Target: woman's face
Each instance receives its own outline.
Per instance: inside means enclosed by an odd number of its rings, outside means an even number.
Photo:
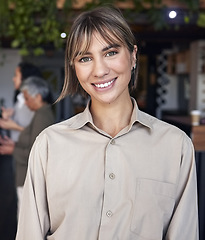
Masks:
[[[19,89],[22,82],[22,76],[21,72],[20,67],[16,67],[13,79],[14,87],[17,91]]]
[[[108,44],[98,33],[94,33],[92,37],[90,46],[87,52],[83,55],[76,57],[74,61],[74,65],[77,77],[81,85],[86,92],[91,96],[92,102],[96,102],[106,104],[114,103],[117,100],[122,100],[129,96],[128,86],[131,76],[131,71],[135,63],[136,57],[137,47],[135,46],[133,53],[130,53],[126,47],[116,43],[112,44]]]

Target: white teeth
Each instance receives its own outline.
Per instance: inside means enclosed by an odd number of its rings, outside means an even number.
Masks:
[[[103,83],[99,84],[95,84],[95,86],[99,88],[103,88],[107,87],[113,83],[114,81],[115,80],[110,80],[112,81],[102,84]]]

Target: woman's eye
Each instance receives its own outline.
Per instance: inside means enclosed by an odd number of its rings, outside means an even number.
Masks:
[[[91,61],[91,58],[89,57],[84,57],[79,60],[79,61],[84,63],[85,62]]]
[[[110,52],[109,52],[105,55],[108,56],[112,56],[117,54],[117,51],[112,51]]]

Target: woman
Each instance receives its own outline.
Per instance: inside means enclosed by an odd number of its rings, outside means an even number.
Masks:
[[[50,103],[52,103],[51,94],[48,84],[42,79],[38,77],[29,77],[23,83],[21,87],[21,91],[24,96],[25,102],[29,109],[34,112],[34,116],[30,123],[21,133],[17,142],[16,143],[7,137],[5,140],[1,139],[2,144],[0,147],[0,154],[12,154],[15,160],[16,166],[16,183],[17,187],[18,199],[20,202],[22,188],[24,184],[25,177],[27,169],[29,153],[37,135],[45,128],[54,123],[54,118]]]
[[[14,87],[15,91],[14,96],[14,107],[13,109],[9,109],[3,108],[2,111],[3,118],[1,119],[0,120],[0,127],[4,129],[10,130],[10,134],[13,141],[17,141],[21,131],[28,125],[33,117],[34,113],[26,106],[25,101],[23,95],[20,91],[20,87],[26,78],[33,76],[41,77],[41,73],[38,67],[30,63],[24,62],[20,62],[22,63],[19,63],[15,70],[15,73],[13,79]]]
[[[136,86],[136,60],[137,48],[133,34],[119,11],[112,8],[102,7],[82,14],[76,19],[71,29],[67,42],[65,69],[66,73],[64,87],[59,100],[68,94],[83,93],[90,96],[90,100],[84,112],[79,114],[68,120],[50,127],[43,131],[35,142],[31,152],[23,197],[23,206],[18,227],[17,240],[32,239],[50,239],[95,240],[100,239],[105,240],[149,240],[171,239],[176,240],[194,240],[198,238],[196,179],[193,148],[190,139],[180,130],[140,111],[135,100],[130,97],[129,90]]]

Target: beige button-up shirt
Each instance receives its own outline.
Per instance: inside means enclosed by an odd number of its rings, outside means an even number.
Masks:
[[[186,134],[177,128],[144,113],[139,110],[134,100],[134,108],[129,126],[123,129],[113,138],[95,126],[88,106],[83,113],[81,113],[65,121],[49,127],[41,133],[35,142],[30,154],[29,165],[25,185],[16,240],[153,240],[198,240],[198,225],[196,179],[194,153],[192,143]]]

